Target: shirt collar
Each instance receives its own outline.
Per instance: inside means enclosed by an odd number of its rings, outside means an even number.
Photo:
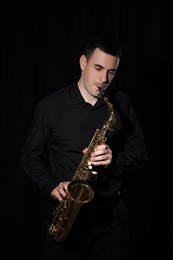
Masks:
[[[81,94],[77,84],[75,81],[70,87],[69,90],[69,95],[70,99],[73,104],[78,104],[82,103],[86,104],[86,103]],[[94,107],[98,107],[104,105],[102,104],[106,104],[105,103],[103,99],[98,99],[98,100],[94,106]]]

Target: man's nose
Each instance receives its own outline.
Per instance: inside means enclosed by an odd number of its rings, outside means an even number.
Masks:
[[[107,72],[103,72],[102,77],[102,82],[104,83],[108,83],[108,76]]]

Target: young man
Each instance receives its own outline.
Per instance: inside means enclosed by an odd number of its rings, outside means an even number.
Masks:
[[[63,259],[85,260],[102,259],[117,260],[128,259],[129,243],[128,213],[124,198],[126,188],[123,182],[124,175],[136,168],[143,168],[147,162],[147,152],[141,127],[128,96],[121,92],[117,91],[109,98],[109,108],[104,98],[99,96],[102,89],[105,93],[115,75],[120,61],[121,53],[120,47],[112,37],[107,35],[99,35],[89,41],[84,53],[80,58],[81,75],[78,81],[67,87],[59,90],[40,101],[38,105],[23,149],[21,162],[25,173],[45,192],[50,196],[50,217],[48,223],[52,221],[52,209],[61,202],[67,200],[69,192],[68,187],[79,165],[86,155],[88,167],[96,177],[94,181],[88,180],[94,194],[90,202],[82,206],[75,220],[69,233],[63,241],[56,241],[55,237],[46,231],[46,237],[42,253],[42,259]],[[113,105],[115,123],[111,123],[111,130],[106,131],[106,142],[93,143],[94,149],[90,151],[89,145],[97,128],[103,133],[109,121],[111,104]],[[45,151],[48,158],[45,162]],[[69,215],[75,212],[68,212]]]

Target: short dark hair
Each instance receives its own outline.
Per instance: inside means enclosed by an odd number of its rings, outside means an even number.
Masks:
[[[122,47],[119,40],[118,40],[112,35],[107,34],[104,33],[100,34],[99,34],[92,38],[91,37],[88,43],[84,52],[84,54],[88,60],[96,48],[98,48],[104,52],[106,53],[120,58],[122,54]]]

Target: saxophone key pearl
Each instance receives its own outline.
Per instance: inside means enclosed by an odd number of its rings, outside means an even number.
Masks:
[[[88,169],[90,169],[91,171],[92,167],[90,160],[88,163]]]

